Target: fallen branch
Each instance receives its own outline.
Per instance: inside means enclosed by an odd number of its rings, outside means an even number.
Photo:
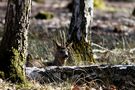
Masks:
[[[125,80],[127,82],[129,81],[135,83],[135,65],[99,65],[101,66],[95,65],[92,65],[88,66],[68,66],[60,67],[54,66],[43,68],[40,69],[35,67],[31,68],[30,67],[26,67],[26,73],[30,79],[35,80],[41,83],[41,84],[45,83],[58,82],[62,82],[68,80],[74,81],[74,82],[78,83],[89,82],[93,80],[97,80],[101,83],[102,82],[107,83],[111,82],[116,84],[117,86],[123,84],[121,85],[125,84]]]

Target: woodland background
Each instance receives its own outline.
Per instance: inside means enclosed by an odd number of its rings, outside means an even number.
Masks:
[[[134,64],[135,62],[135,31],[135,12],[133,12],[133,11],[135,7],[135,1],[133,0],[103,0],[105,1],[99,0],[95,0],[94,18],[91,27],[92,33],[91,38],[92,36],[92,44],[94,56],[97,64]],[[64,33],[66,37],[68,27],[69,29],[70,20],[71,16],[72,6],[71,0],[33,0],[32,4],[32,8],[31,21],[29,32],[29,53],[31,53],[33,57],[33,59],[42,58],[45,60],[51,60],[54,58],[53,55],[54,47],[53,40],[56,39],[60,42],[61,42],[61,33],[65,32]],[[3,33],[4,23],[4,19],[6,11],[6,8],[7,2],[3,0],[3,1],[0,2],[0,40],[1,38]],[[12,90],[13,89],[17,89],[15,85],[6,82],[2,80],[0,80],[0,89],[6,90],[8,89]],[[36,88],[40,90],[44,89],[48,90],[48,89],[52,90],[56,87],[52,87],[52,85],[47,86],[49,85],[41,86],[36,83],[38,85],[30,89]],[[59,90],[67,90],[67,88],[69,88],[74,84],[68,84],[66,88],[62,85],[56,86]],[[83,65],[80,63],[76,64],[79,65]],[[130,89],[128,90],[132,90],[134,89]]]

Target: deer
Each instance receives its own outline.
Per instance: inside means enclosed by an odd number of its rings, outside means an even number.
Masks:
[[[28,54],[26,60],[25,66],[28,67],[36,67],[40,68],[44,67],[44,65],[42,59],[40,58],[33,59],[33,56],[30,54]]]
[[[31,57],[32,59],[31,55],[29,55],[27,56],[26,67],[35,67],[33,66],[40,68],[50,66],[63,66],[66,62],[69,56],[69,52],[68,49],[70,45],[71,44],[66,45],[62,45],[57,42],[55,42],[56,50],[54,56],[54,60],[49,62],[43,62],[43,60],[32,60]]]

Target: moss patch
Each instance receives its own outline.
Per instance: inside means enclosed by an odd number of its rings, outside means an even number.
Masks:
[[[95,62],[94,57],[93,59],[92,49],[90,44],[83,41],[81,41],[77,43],[73,43],[72,47],[74,48],[71,50],[72,56],[71,57],[75,63],[75,64],[79,65],[82,64],[80,65],[84,64],[82,65],[94,64]]]
[[[5,75],[3,71],[0,71],[0,78],[4,78]]]
[[[104,0],[94,0],[94,7],[100,9],[104,9],[105,7],[105,5]]]
[[[13,54],[11,60],[10,69],[11,67],[11,72],[9,73],[10,75],[10,77],[13,81],[16,80],[21,83],[23,83],[21,82],[25,83],[25,76],[23,68],[24,60],[24,55],[17,50],[13,48],[12,47],[12,51],[11,51]]]
[[[32,0],[38,3],[45,3],[45,0]]]
[[[34,17],[37,19],[52,19],[54,16],[54,14],[50,12],[41,11]]]

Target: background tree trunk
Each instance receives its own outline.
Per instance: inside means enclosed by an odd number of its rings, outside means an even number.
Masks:
[[[7,10],[5,20],[4,33],[3,38],[0,45],[0,75],[3,79],[7,79],[13,82],[24,83],[25,83],[25,72],[23,67],[26,59],[27,49],[27,35],[29,24],[29,18],[31,7],[31,0],[8,0]]]
[[[83,61],[84,64],[89,63],[87,62],[91,63],[95,62],[94,61],[92,53],[92,52],[90,37],[88,41],[88,34],[90,34],[90,32],[88,28],[92,20],[93,14],[93,0],[73,0],[73,10],[72,15],[71,22],[68,35],[68,39],[67,43],[71,43],[72,41],[73,45],[73,50],[70,52],[74,51],[72,52],[74,53],[70,54],[74,56],[71,56],[73,60],[80,60],[75,63],[78,63],[79,61]]]

